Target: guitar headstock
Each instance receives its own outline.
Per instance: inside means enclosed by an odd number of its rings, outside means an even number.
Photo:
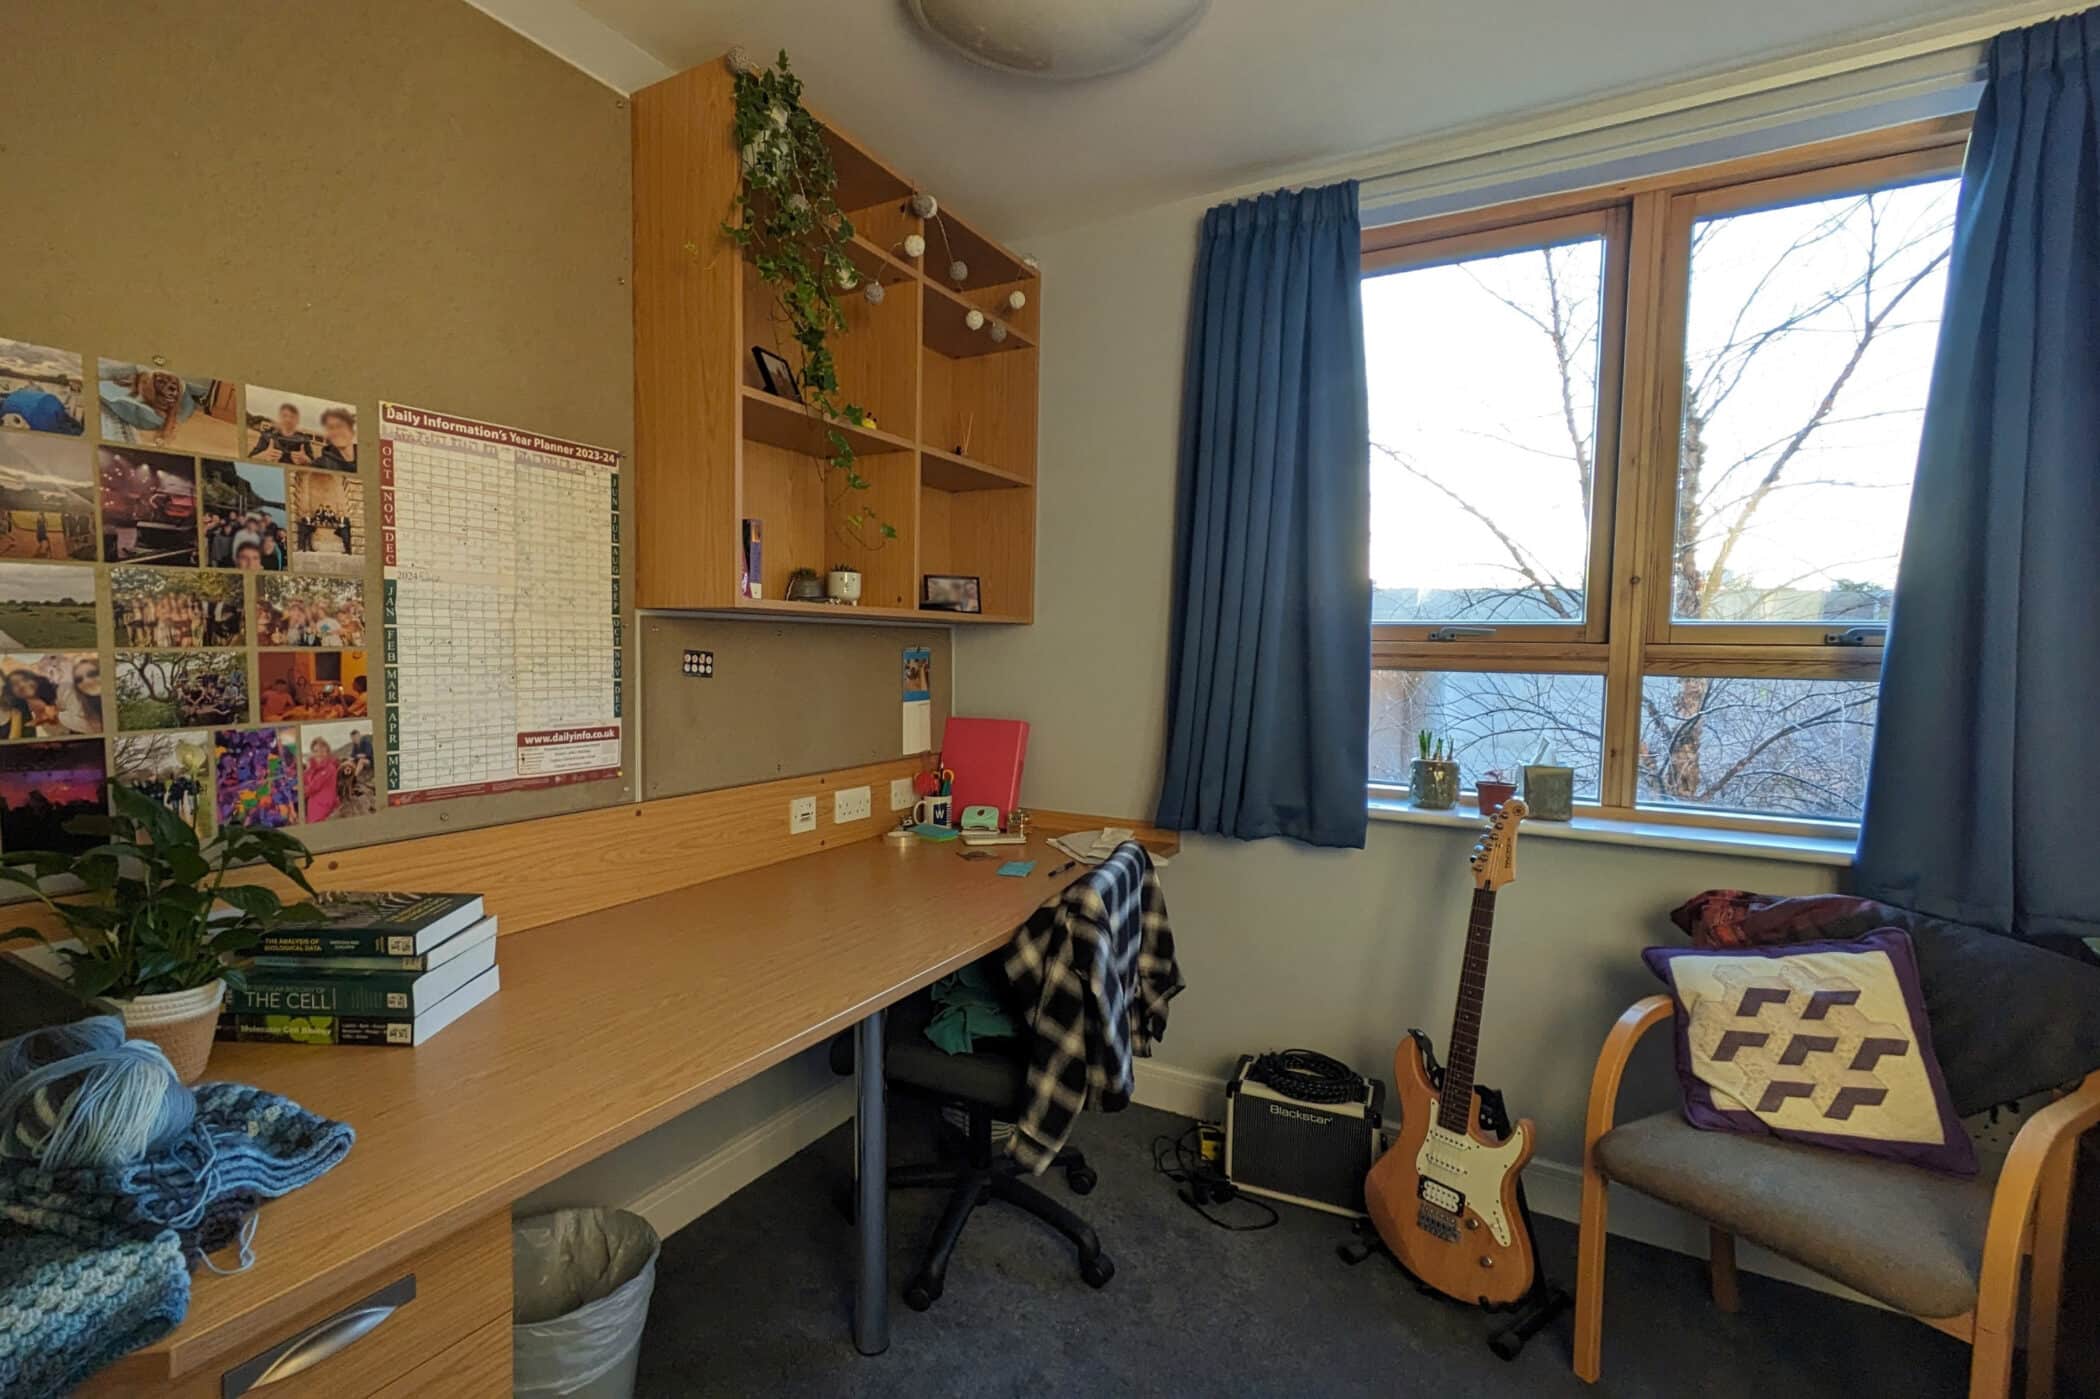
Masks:
[[[1489,825],[1477,841],[1470,859],[1476,887],[1492,891],[1515,879],[1514,850],[1520,821],[1528,814],[1528,805],[1519,798],[1510,798],[1488,819]]]

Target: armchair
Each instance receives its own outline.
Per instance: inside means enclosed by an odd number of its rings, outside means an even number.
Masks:
[[[2063,1260],[2079,1137],[2100,1120],[2100,1070],[2033,1115],[2020,1131],[1997,1179],[1968,1180],[1775,1139],[1698,1131],[1672,1111],[1615,1127],[1616,1100],[1629,1056],[1644,1033],[1673,1017],[1671,998],[1657,994],[1629,1007],[1606,1038],[1594,1074],[1586,1121],[1577,1277],[1574,1369],[1592,1384],[1600,1377],[1608,1186],[1626,1184],[1709,1222],[1711,1295],[1724,1312],[1738,1305],[1733,1241],[1739,1234],[1972,1345],[1970,1399],[2001,1399],[2009,1394],[2024,1260],[2031,1259],[2026,1395],[2046,1399],[2054,1392],[2057,1321],[2062,1297]]]

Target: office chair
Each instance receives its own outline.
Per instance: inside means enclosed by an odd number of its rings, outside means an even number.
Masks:
[[[1081,1279],[1096,1289],[1105,1287],[1116,1271],[1091,1225],[1034,1186],[1019,1163],[993,1151],[993,1119],[1017,1120],[1028,1103],[1026,1042],[1015,1039],[980,1040],[971,1054],[951,1055],[927,1040],[923,1032],[934,1011],[929,995],[921,991],[891,1008],[886,1027],[886,1082],[898,1093],[963,1109],[968,1123],[960,1162],[911,1163],[890,1169],[889,1189],[949,1188],[947,1206],[918,1268],[905,1283],[904,1299],[914,1310],[925,1311],[943,1294],[947,1269],[964,1229],[976,1207],[995,1200],[1019,1207],[1063,1234],[1076,1248]],[[1098,1179],[1079,1151],[1067,1148],[1055,1160],[1073,1194],[1086,1195]],[[830,1061],[836,1074],[850,1075],[854,1068],[851,1035],[841,1035],[830,1043]]]

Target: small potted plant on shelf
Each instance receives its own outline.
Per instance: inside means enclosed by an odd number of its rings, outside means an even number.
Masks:
[[[839,564],[831,570],[826,579],[826,594],[834,604],[857,605],[862,594],[862,576],[858,571],[845,564]]]
[[[1528,806],[1530,819],[1567,820],[1572,819],[1572,798],[1574,771],[1572,767],[1547,762],[1548,747],[1542,744],[1533,761],[1521,768],[1523,795]]]
[[[1411,764],[1410,795],[1412,805],[1423,810],[1447,810],[1456,805],[1459,787],[1459,765],[1450,753],[1447,740],[1433,734],[1432,730],[1422,729],[1417,736],[1419,757]]]
[[[102,841],[77,853],[24,850],[0,855],[0,881],[26,889],[50,912],[62,931],[19,926],[9,936],[38,938],[55,948],[72,989],[84,997],[106,997],[121,1008],[128,1035],[158,1044],[185,1083],[197,1080],[207,1064],[226,985],[240,985],[247,956],[265,932],[283,922],[320,916],[309,903],[288,904],[262,883],[227,884],[235,867],[258,862],[312,894],[304,869],[313,858],[298,839],[281,831],[226,825],[206,844],[180,816],[143,792],[112,783],[113,815],[74,817],[66,830]],[[51,881],[77,882],[79,893],[49,889]]]
[[[1517,794],[1517,786],[1507,780],[1505,775],[1500,769],[1489,769],[1476,782],[1476,791],[1479,813],[1483,816],[1493,815],[1509,800]]]

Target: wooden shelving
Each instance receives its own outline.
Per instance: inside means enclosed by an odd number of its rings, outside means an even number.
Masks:
[[[965,318],[972,309],[984,311],[962,295],[930,280],[924,281],[924,342],[926,347],[951,358],[966,358],[1035,348],[1035,340],[1009,323],[1005,341],[994,341],[986,329],[970,330]],[[988,320],[994,315],[986,311]]]
[[[1027,479],[1009,470],[952,453],[922,447],[920,454],[920,480],[923,487],[950,492],[1009,489],[1030,484]]]
[[[845,438],[858,458],[915,450],[912,441],[882,430],[819,417],[807,407],[746,384],[742,389],[742,437],[745,442],[757,442],[801,455],[827,458],[831,452],[829,433],[835,431]]]
[[[873,417],[876,428],[827,421],[761,387],[750,349],[758,344],[800,362],[768,289],[719,228],[732,211],[742,169],[731,134],[734,86],[723,63],[684,72],[633,95],[637,599],[643,607],[835,620],[908,620],[973,625],[1033,620],[1039,276],[1018,257],[944,207],[937,226],[909,212],[914,184],[831,124],[825,134],[839,178],[838,199],[856,229],[848,254],[862,277],[888,290],[878,304],[857,292],[842,299],[847,328],[831,338],[842,400]],[[789,573],[843,566],[863,573],[859,607],[784,601]],[[917,605],[926,574],[976,576],[984,610],[976,615],[921,610]],[[761,598],[741,595],[743,521],[758,520],[762,538]],[[853,447],[859,489],[827,466],[834,429]],[[964,324],[973,307],[1008,326],[1003,343]],[[923,268],[901,254],[912,233],[927,238]],[[963,291],[943,284],[950,261],[970,264]]]

